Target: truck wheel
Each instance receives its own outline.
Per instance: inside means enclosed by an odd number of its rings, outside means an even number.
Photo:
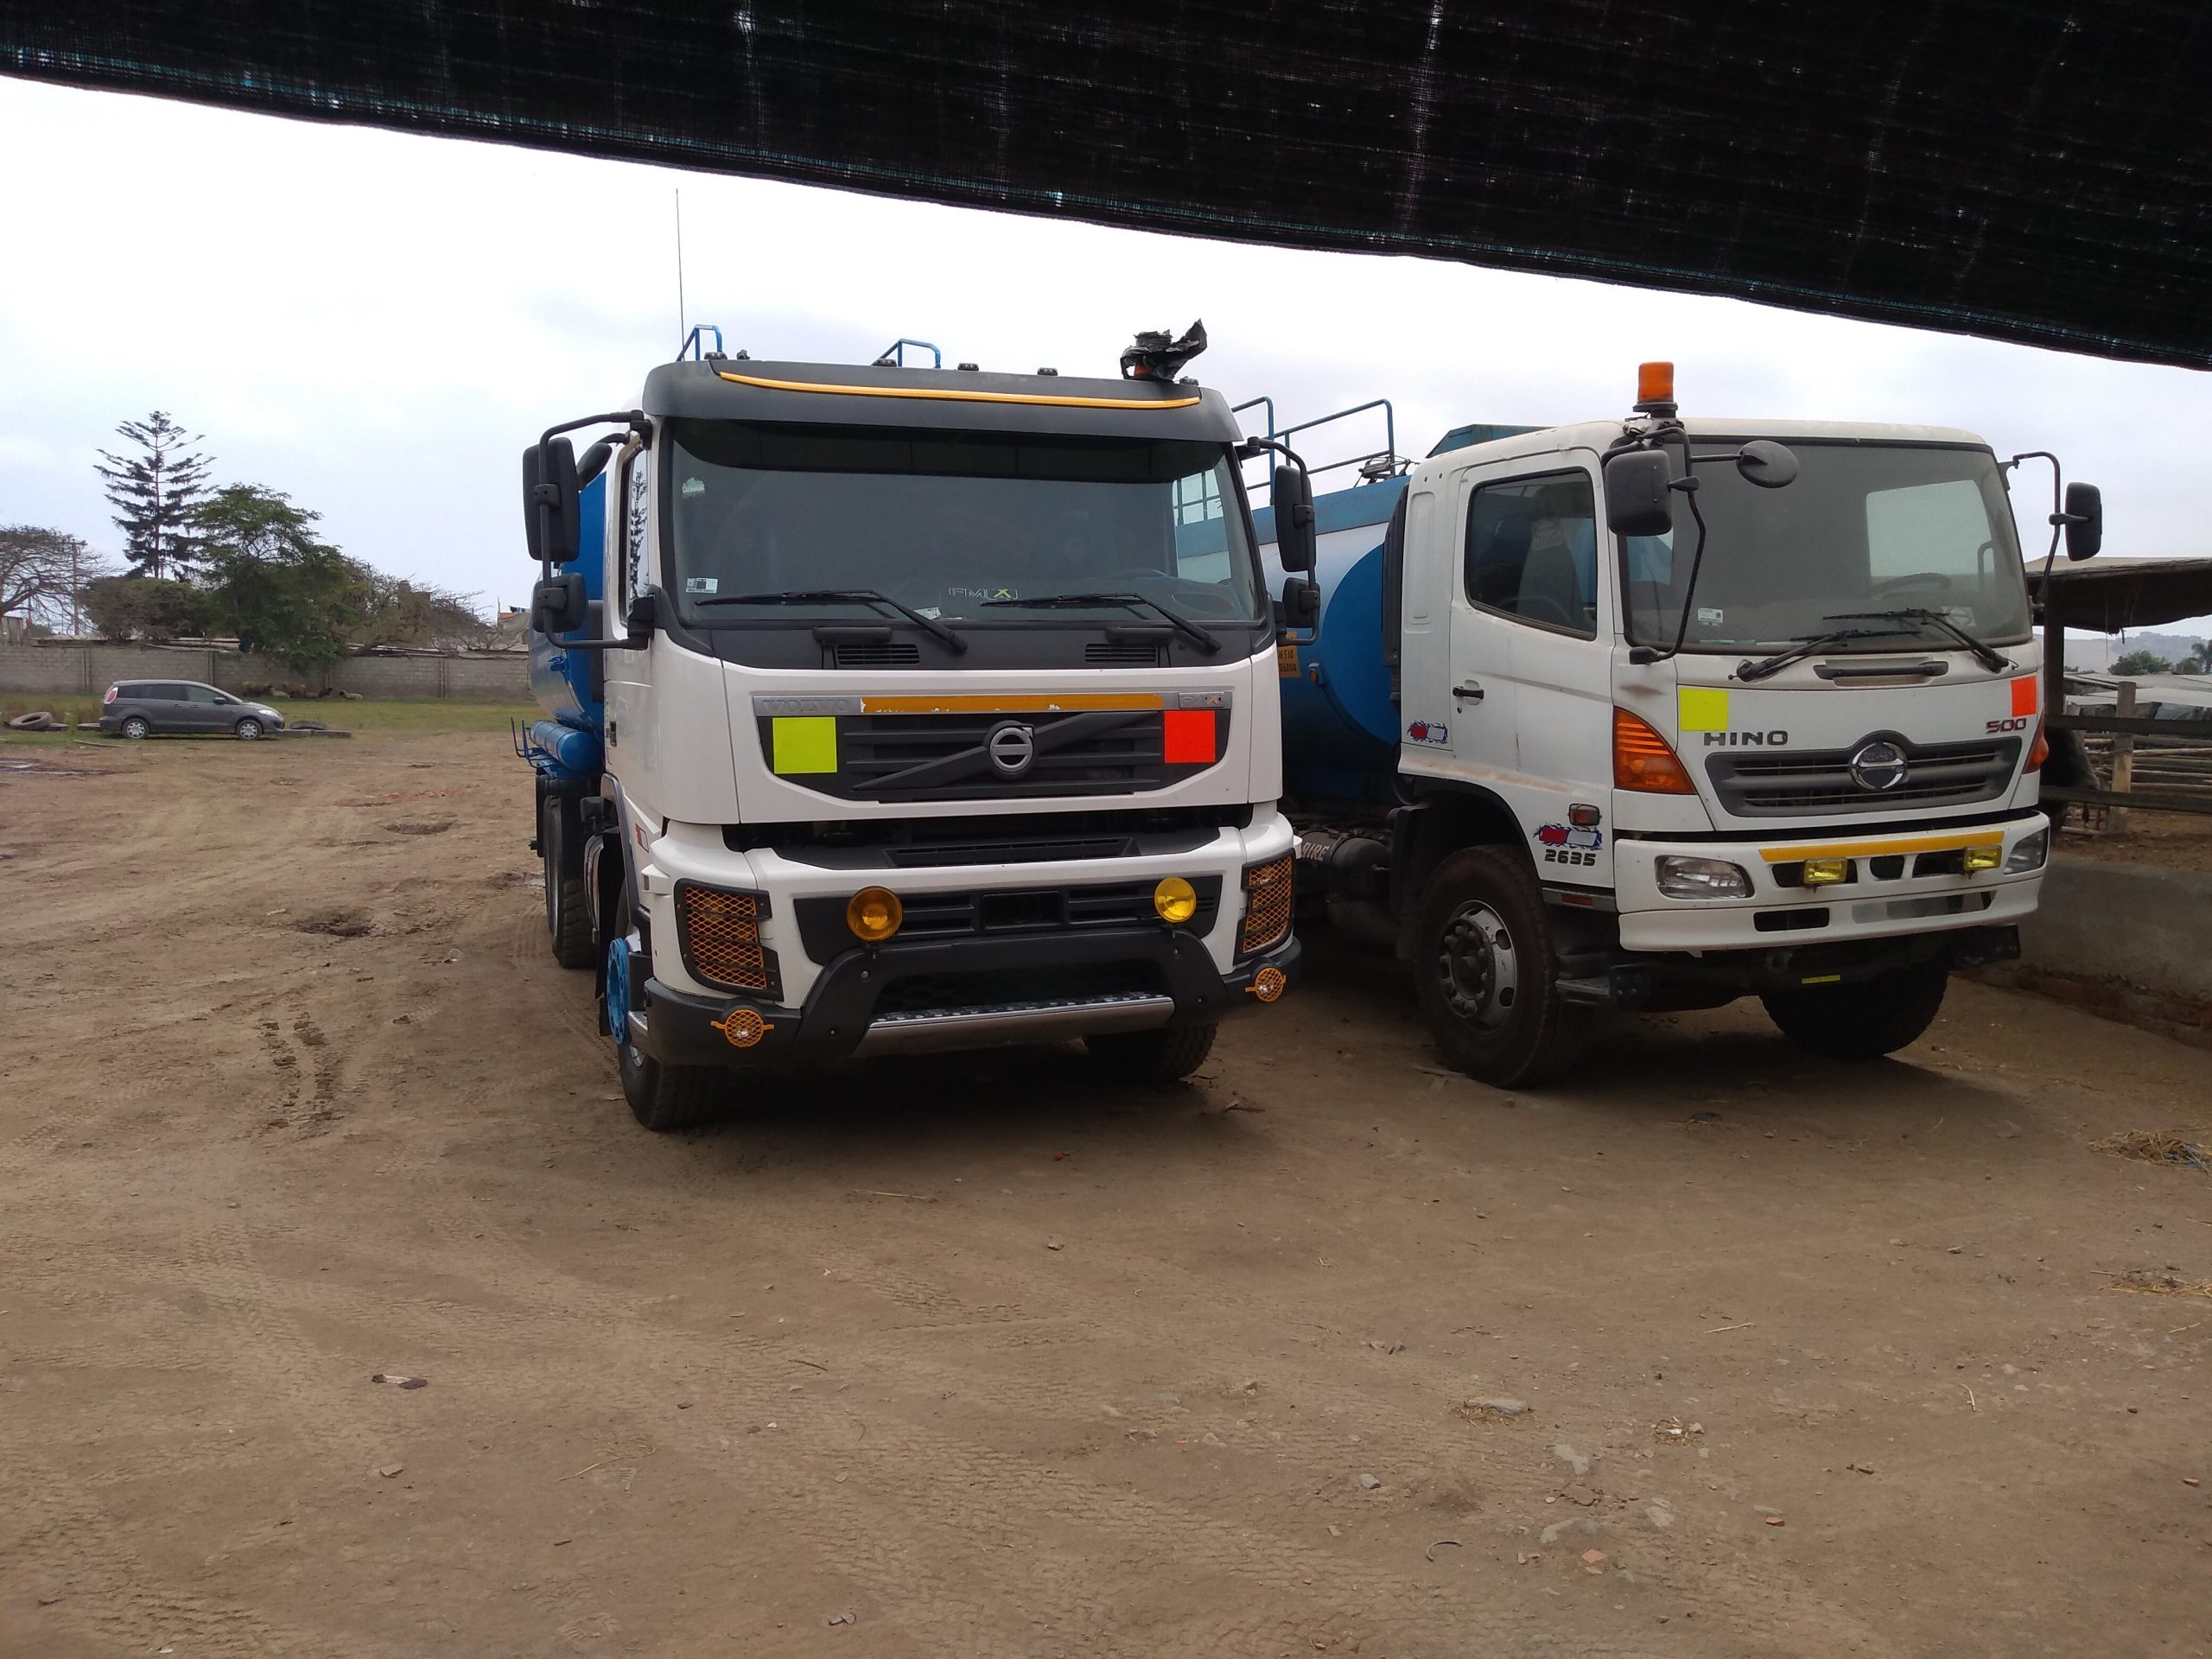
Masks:
[[[581,969],[593,967],[595,958],[584,880],[582,840],[560,798],[550,796],[544,800],[539,842],[543,866],[546,925],[554,958],[563,968]]]
[[[607,978],[605,1002],[610,1034],[615,1042],[622,1090],[638,1122],[658,1134],[696,1126],[717,1115],[730,1082],[727,1072],[712,1069],[668,1065],[646,1055],[629,1039],[627,995],[629,936],[632,915],[626,885],[618,901],[615,922],[607,945]]]
[[[1419,1001],[1441,1055],[1452,1066],[1496,1087],[1532,1086],[1556,1078],[1571,1068],[1578,1056],[1583,1026],[1580,1012],[1565,1002],[1559,991],[1551,936],[1537,884],[1510,850],[1477,847],[1452,855],[1437,868],[1418,902],[1416,974]]]
[[[1924,1033],[1939,1013],[1948,982],[1948,965],[1940,959],[1891,970],[1859,983],[1769,993],[1760,999],[1777,1027],[1797,1046],[1832,1059],[1859,1061],[1876,1058],[1905,1047]]]
[[[1084,1039],[1093,1062],[1108,1073],[1126,1081],[1155,1084],[1173,1083],[1187,1077],[1207,1058],[1214,1042],[1217,1027],[1207,1025],[1092,1035]]]

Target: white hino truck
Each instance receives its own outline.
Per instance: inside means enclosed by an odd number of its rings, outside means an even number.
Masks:
[[[536,771],[535,832],[556,957],[595,974],[601,1014],[634,1115],[655,1130],[697,1121],[742,1071],[829,1058],[1080,1038],[1100,1064],[1143,1079],[1184,1077],[1205,1057],[1220,1020],[1276,1001],[1294,982],[1292,829],[1281,813],[1277,632],[1239,471],[1256,454],[1221,396],[1179,376],[1205,335],[1140,335],[1115,379],[980,372],[907,340],[868,366],[754,361],[705,328],[647,377],[635,408],[556,423],[524,455],[526,533],[543,571],[532,601],[533,688],[546,713],[517,746]],[[1293,525],[1291,565],[1310,564],[1311,524]]]
[[[2007,483],[2013,467],[1972,433],[1936,428],[1680,417],[1669,365],[1645,365],[1633,416],[1555,428],[1462,428],[1409,470],[1389,453],[1357,459],[1362,481],[1313,501],[1320,555],[1314,575],[1287,571],[1284,613],[1300,626],[1283,666],[1286,806],[1299,828],[1300,902],[1407,961],[1436,1042],[1453,1065],[1498,1085],[1531,1085],[1566,1071],[1592,1009],[1702,1009],[1755,994],[1788,1038],[1827,1057],[1871,1058],[1912,1042],[1936,1016],[1951,969],[2017,955],[2018,923],[2034,910],[2051,830],[2037,804],[2044,695]],[[2056,459],[2052,463],[2051,545],[2085,558],[2101,540],[2101,503],[2093,486],[2057,486]]]

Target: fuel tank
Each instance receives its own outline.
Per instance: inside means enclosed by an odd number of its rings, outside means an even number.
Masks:
[[[1286,666],[1281,677],[1286,792],[1304,800],[1394,801],[1401,723],[1384,652],[1382,544],[1389,519],[1405,491],[1406,480],[1398,477],[1319,496],[1315,502],[1318,554],[1314,576],[1322,592],[1322,611],[1313,628],[1289,632],[1297,672]],[[1286,577],[1277,556],[1271,509],[1254,514],[1270,593],[1279,597]]]

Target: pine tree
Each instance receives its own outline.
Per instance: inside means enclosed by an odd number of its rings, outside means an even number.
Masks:
[[[188,448],[203,440],[186,433],[165,411],[155,410],[144,422],[124,422],[117,431],[140,449],[140,454],[122,456],[102,450],[103,464],[95,464],[124,538],[124,550],[134,575],[182,575],[197,557],[197,543],[189,523],[192,508],[205,494],[209,458]]]

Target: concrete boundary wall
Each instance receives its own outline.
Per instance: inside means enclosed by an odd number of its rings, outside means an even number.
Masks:
[[[260,694],[263,689],[346,691],[372,698],[449,699],[522,702],[531,700],[525,656],[351,657],[321,677],[296,675],[266,659],[216,649],[98,645],[64,646],[0,645],[0,691],[98,696],[118,678],[165,678],[207,682],[241,694]]]
[[[1980,970],[1980,978],[2035,991],[2192,1043],[2212,1047],[2212,874],[2062,856],[2051,864],[2042,888],[2038,912],[2022,925],[2022,959]]]

